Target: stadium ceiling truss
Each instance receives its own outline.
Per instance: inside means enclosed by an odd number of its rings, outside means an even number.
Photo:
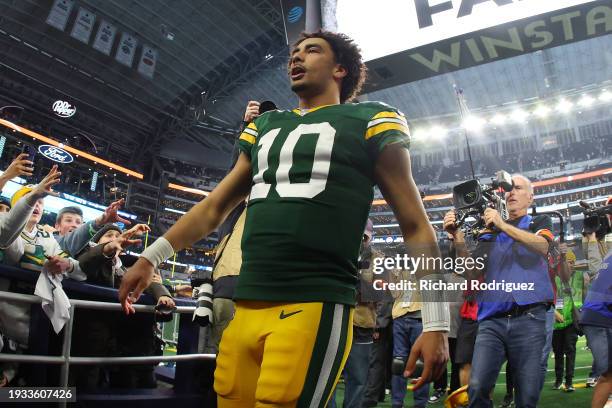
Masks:
[[[275,57],[287,53],[281,13],[275,0],[236,0],[219,2],[214,0],[180,0],[169,2],[162,0],[76,0],[72,15],[82,6],[96,15],[96,22],[91,38],[95,36],[99,21],[103,20],[117,26],[117,38],[124,32],[132,34],[141,46],[146,44],[158,50],[154,79],[148,79],[137,71],[139,51],[131,68],[119,64],[114,58],[114,51],[109,57],[92,48],[92,40],[85,44],[71,37],[72,17],[63,33],[45,23],[54,1],[18,0],[0,0],[0,54],[4,56],[0,62],[1,99],[41,112],[50,112],[50,104],[57,99],[66,99],[78,107],[78,122],[72,125],[96,139],[109,140],[139,154],[132,155],[134,163],[156,156],[163,145],[178,137],[183,137],[212,149],[231,150],[237,119],[228,121],[228,116],[209,114],[209,107],[226,97],[235,89],[280,61]]]

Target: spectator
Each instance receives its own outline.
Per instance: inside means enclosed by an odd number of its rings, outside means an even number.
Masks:
[[[233,299],[235,289],[242,264],[242,257],[241,244],[246,216],[246,203],[242,202],[235,207],[220,226],[218,230],[219,238],[219,244],[216,249],[212,276],[213,282],[213,319],[207,346],[210,352],[217,354],[223,331],[229,324],[233,317],[235,309]],[[243,118],[243,128],[259,116],[259,101],[248,101]],[[237,141],[232,153],[231,168],[233,168],[237,160],[239,153]]]
[[[375,302],[379,299],[372,286],[373,278],[374,259],[382,257],[382,253],[372,249],[371,244],[373,233],[373,222],[368,219],[363,236],[359,260],[359,279],[357,295],[357,304],[354,311],[353,322],[353,338],[351,347],[344,370],[345,387],[343,408],[361,407],[366,389],[369,363],[376,323],[376,309]],[[331,398],[329,406],[335,407],[335,392]]]
[[[576,273],[574,266],[576,258],[575,254],[570,250],[568,250],[565,257],[565,261],[570,272],[569,279],[561,279],[558,275],[556,278],[556,283],[558,290],[557,300],[555,306],[555,322],[553,338],[553,350],[555,357],[555,371],[556,379],[553,389],[563,389],[563,375],[565,370],[565,390],[569,392],[574,391],[573,380],[576,352],[576,344],[578,337],[578,333],[576,329],[578,322],[574,319],[582,305],[583,279],[582,273]]]
[[[374,407],[380,402],[385,401],[385,390],[391,388],[391,370],[392,348],[392,317],[393,297],[389,291],[385,290],[382,295],[382,299],[376,303],[376,324],[373,336],[373,344],[371,353],[367,379],[367,383],[362,406],[365,408]],[[375,278],[388,282],[388,274],[385,270],[382,275]]]
[[[421,315],[421,300],[419,291],[392,291],[395,300],[392,311],[393,323],[393,360],[401,360],[405,363],[416,341],[423,329]],[[392,408],[402,408],[407,387],[407,379],[400,375],[393,374],[392,379]],[[429,394],[429,384],[425,384],[421,387],[413,392],[414,404],[414,408],[423,408],[427,405]],[[403,269],[400,271],[390,271],[390,279],[395,282],[413,280],[415,275],[411,275],[407,269]]]
[[[612,391],[612,269],[612,252],[610,252],[601,264],[595,279],[592,283],[584,303],[580,322],[587,339],[587,343],[593,355],[594,367],[594,375],[599,377],[593,395],[591,408],[604,408]]]
[[[0,197],[0,213],[7,213],[10,211],[11,207],[10,200],[4,197]]]
[[[120,222],[129,225],[130,221],[121,217],[118,213],[119,209],[124,204],[125,200],[121,199],[110,204],[100,216],[94,220],[84,223],[82,218],[83,214],[80,208],[71,206],[61,209],[57,216],[55,227],[59,235],[55,236],[61,248],[69,254],[74,255],[78,254],[83,250],[87,243],[101,227],[109,223]]]
[[[121,355],[119,356],[152,355],[156,353],[155,322],[150,313],[137,316],[125,316],[116,312],[111,313],[77,309],[78,315],[74,335],[74,355],[100,356]],[[137,244],[141,241],[133,238],[150,230],[148,226],[140,224],[122,234],[120,228],[113,224],[106,224],[95,234],[90,245],[78,258],[82,268],[86,274],[88,283],[117,288],[126,269],[123,263],[130,262],[129,256],[124,256],[123,251],[129,246]],[[121,366],[111,372],[110,384],[122,388],[155,388],[152,365]],[[85,389],[95,389],[109,384],[104,383],[101,366],[80,367],[74,371],[74,377],[71,382]],[[147,291],[153,295],[158,305],[172,308],[176,305],[159,277],[149,287]]]
[[[79,280],[83,279],[82,273],[77,262],[69,258],[59,247],[56,241],[38,223],[42,215],[44,206],[44,197],[53,193],[52,187],[60,181],[57,166],[53,166],[48,175],[37,186],[25,186],[15,192],[11,200],[12,210],[1,218],[2,231],[0,237],[10,237],[2,240],[2,247],[3,263],[36,271],[46,271],[50,274],[64,274]],[[13,352],[21,352],[28,347],[30,319],[30,305],[11,301],[0,301],[0,331],[4,336]],[[1,382],[9,382],[15,374],[16,364],[4,370],[4,380],[0,379]],[[8,290],[9,281],[5,279],[0,279],[0,290]]]

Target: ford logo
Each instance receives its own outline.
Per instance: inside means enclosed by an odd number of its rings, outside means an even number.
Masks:
[[[300,19],[303,14],[303,8],[298,6],[295,6],[289,10],[288,17],[288,22],[291,23],[296,23]]]
[[[70,103],[62,100],[58,100],[53,103],[52,108],[53,112],[57,115],[61,117],[66,118],[73,116],[76,112],[76,107],[71,105]]]
[[[38,148],[39,153],[51,160],[60,163],[65,164],[70,163],[74,161],[74,159],[70,153],[58,147],[50,145],[40,145]]]

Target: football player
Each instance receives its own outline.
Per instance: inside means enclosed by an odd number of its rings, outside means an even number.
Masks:
[[[288,68],[292,89],[299,98],[299,108],[289,111],[274,110],[260,115],[245,128],[239,139],[241,154],[234,168],[208,197],[195,206],[164,235],[146,250],[124,277],[120,291],[120,299],[127,313],[133,312],[132,304],[150,283],[155,267],[178,251],[209,235],[239,202],[249,196],[247,214],[242,241],[243,261],[235,294],[236,313],[222,337],[214,376],[219,407],[324,407],[338,380],[350,348],[357,279],[357,262],[361,239],[373,197],[373,187],[376,183],[396,215],[406,243],[420,249],[420,256],[439,256],[434,231],[429,223],[416,186],[411,176],[408,129],[404,116],[394,108],[378,102],[347,103],[358,94],[365,77],[365,68],[358,47],[345,35],[327,32],[303,34],[292,48]],[[429,301],[423,311],[424,332],[414,346],[404,374],[410,376],[420,356],[424,362],[424,370],[417,387],[440,375],[448,360],[448,310],[442,302]],[[433,271],[417,271],[420,278]]]

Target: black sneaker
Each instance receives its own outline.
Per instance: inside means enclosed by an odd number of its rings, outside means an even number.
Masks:
[[[569,383],[570,384],[566,384],[565,389],[566,392],[573,392],[575,391],[575,387],[574,389],[573,384]]]
[[[499,408],[510,408],[515,406],[513,398],[513,395],[506,394],[503,401],[499,406]]]
[[[437,389],[436,391],[435,389],[433,395],[431,395],[428,401],[428,403],[437,403],[443,400],[444,397],[446,393],[445,391],[441,389]]]
[[[556,380],[553,386],[552,387],[553,390],[559,390],[563,389],[563,384],[561,380]]]

